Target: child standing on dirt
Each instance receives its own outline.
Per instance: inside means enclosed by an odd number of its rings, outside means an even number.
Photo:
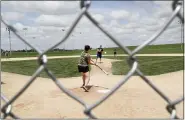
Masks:
[[[89,65],[92,64],[90,65],[95,65],[95,64],[91,62],[91,57],[89,53],[90,48],[91,49],[89,45],[85,45],[84,50],[81,54],[78,65],[78,71],[82,73],[82,77],[83,83],[81,87],[82,89],[85,85],[85,82],[88,76],[87,77],[87,73],[89,72]]]

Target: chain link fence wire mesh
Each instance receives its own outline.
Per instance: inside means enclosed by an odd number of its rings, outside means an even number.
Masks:
[[[173,12],[164,25],[146,41],[137,47],[132,51],[122,44],[116,39],[97,22],[91,15],[88,11],[89,8],[91,4],[91,1],[82,1],[84,0],[80,1],[80,6],[81,10],[80,12],[70,27],[68,31],[60,41],[54,45],[43,52],[38,48],[37,48],[30,43],[21,36],[20,36],[15,28],[5,22],[1,15],[1,22],[5,24],[16,36],[30,47],[35,50],[39,53],[38,62],[39,66],[38,68],[27,83],[27,84],[23,86],[21,90],[18,92],[9,100],[6,97],[1,90],[1,98],[5,103],[5,105],[1,107],[2,119],[4,119],[8,117],[8,116],[17,119],[18,119],[22,118],[16,115],[16,111],[12,112],[12,105],[26,90],[36,79],[41,72],[45,71],[47,74],[60,90],[83,106],[84,106],[85,110],[83,111],[85,115],[86,115],[90,118],[99,118],[95,115],[91,113],[92,110],[103,102],[107,99],[119,89],[122,85],[128,81],[130,77],[136,74],[142,78],[151,88],[167,102],[166,110],[168,111],[171,116],[172,119],[176,119],[180,118],[177,115],[175,106],[183,101],[184,101],[184,96],[174,101],[172,101],[156,86],[146,77],[138,67],[138,64],[137,59],[135,55],[141,50],[152,42],[154,42],[168,27],[175,17],[178,17],[183,25],[184,27],[184,16],[180,14],[180,10],[183,9],[183,1],[175,0],[172,2],[172,6]],[[91,105],[88,106],[82,99],[78,97],[63,86],[63,84],[59,82],[49,69],[47,67],[47,58],[46,53],[50,50],[64,43],[72,33],[75,28],[84,15],[85,16],[89,19],[90,23],[91,22],[98,28],[106,35],[118,46],[127,54],[128,54],[128,63],[130,67],[130,71],[125,75],[123,79],[112,88],[109,93],[105,94],[102,98],[95,103]]]

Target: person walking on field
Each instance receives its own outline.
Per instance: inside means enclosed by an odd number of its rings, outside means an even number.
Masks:
[[[89,67],[90,63],[92,65],[97,65],[91,62],[91,57],[89,53],[90,48],[91,49],[89,45],[85,45],[84,50],[81,54],[78,64],[78,71],[82,73],[82,77],[83,83],[81,87],[82,88],[86,89],[84,88],[85,86],[85,82],[88,76],[87,75],[88,71],[89,73]]]
[[[100,46],[97,50],[97,55],[96,62],[97,64],[97,59],[100,58],[100,64],[101,62],[102,55],[103,49],[101,44]]]
[[[116,49],[114,49],[114,58],[115,58],[117,53]]]

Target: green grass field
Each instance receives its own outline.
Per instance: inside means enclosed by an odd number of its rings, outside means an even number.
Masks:
[[[151,45],[146,47],[139,52],[139,54],[149,54],[166,53],[183,53],[183,50],[181,48],[181,44],[168,44],[166,45]],[[54,51],[50,51],[46,54],[49,56],[63,56],[80,55],[82,51],[83,50],[72,50],[70,51],[58,51],[52,52]],[[33,57],[38,56],[38,53],[34,52],[27,52],[29,53],[23,52],[12,52],[12,56],[11,56],[12,58],[19,57]],[[105,55],[112,55],[113,53],[114,48],[104,48],[104,52],[105,50],[107,54]],[[119,48],[117,50],[117,54],[124,54],[124,51]],[[96,54],[96,50],[91,50],[90,54],[94,55]],[[135,46],[129,46],[128,48],[132,50],[137,47]],[[4,57],[3,55],[2,57]]]
[[[139,67],[143,72],[146,75],[156,75],[165,73],[172,72],[180,70],[183,70],[183,57],[138,57],[139,64],[140,66]],[[78,71],[77,66],[78,58],[67,58],[63,59],[50,59],[47,65],[48,67],[57,78],[74,77],[80,76],[80,72],[79,74]],[[37,61],[33,60],[28,60],[30,61],[16,61],[2,62],[1,67],[2,68],[1,70],[5,72],[15,73],[25,75],[31,76],[35,71],[38,66]],[[129,70],[130,69],[126,61],[126,58],[128,57],[119,57],[117,58],[123,61],[112,62],[113,65],[112,70],[114,75],[117,75],[126,74]],[[49,77],[44,73],[46,72],[42,72],[40,75],[40,77]],[[113,59],[113,57],[105,57],[108,58]]]
[[[157,75],[166,73],[173,72],[181,70],[185,69],[184,68],[184,61],[183,57],[171,57],[165,56],[161,57],[148,57],[140,56],[142,57],[137,57],[137,58],[139,65],[140,70],[146,75]],[[117,58],[123,61],[117,61],[112,63],[112,71],[114,75],[127,74],[130,69],[130,68],[125,57],[119,57]],[[113,57],[109,57],[107,58],[113,59]]]
[[[64,59],[53,59],[49,60],[47,66],[52,72],[56,77],[67,77],[72,76],[70,77],[75,77],[80,75],[77,70],[77,66],[78,59],[76,58],[66,58]],[[31,76],[39,66],[36,60],[30,60],[28,61],[18,61],[2,62],[1,66],[2,70],[3,71],[7,72],[16,73],[24,75],[28,75]],[[40,77],[47,77],[47,76],[44,71],[40,75]]]

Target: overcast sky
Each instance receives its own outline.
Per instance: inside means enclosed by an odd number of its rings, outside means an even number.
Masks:
[[[19,33],[27,40],[32,44],[38,47],[43,50],[54,44],[60,40],[64,35],[72,23],[79,13],[80,9],[78,1],[71,1],[69,2],[61,1],[7,1],[1,1],[1,14],[4,20],[18,29]],[[89,11],[94,18],[108,31],[123,44],[127,46],[134,45],[138,45],[145,41],[153,35],[165,22],[169,18],[172,13],[171,5],[171,1],[92,1]],[[104,47],[112,47],[117,46],[109,39],[84,16],[73,32],[73,36],[70,36],[68,40],[63,44],[57,47],[59,48],[72,49],[82,49],[85,44],[89,44],[91,47],[96,48],[100,45]],[[181,26],[177,17],[169,27],[153,44],[164,44],[181,43]],[[5,27],[1,22],[1,47],[4,49],[9,49],[8,33]],[[11,33],[12,47],[13,50],[21,49],[25,49],[25,44]],[[23,28],[28,28],[25,35]],[[63,28],[66,31],[62,31]]]

